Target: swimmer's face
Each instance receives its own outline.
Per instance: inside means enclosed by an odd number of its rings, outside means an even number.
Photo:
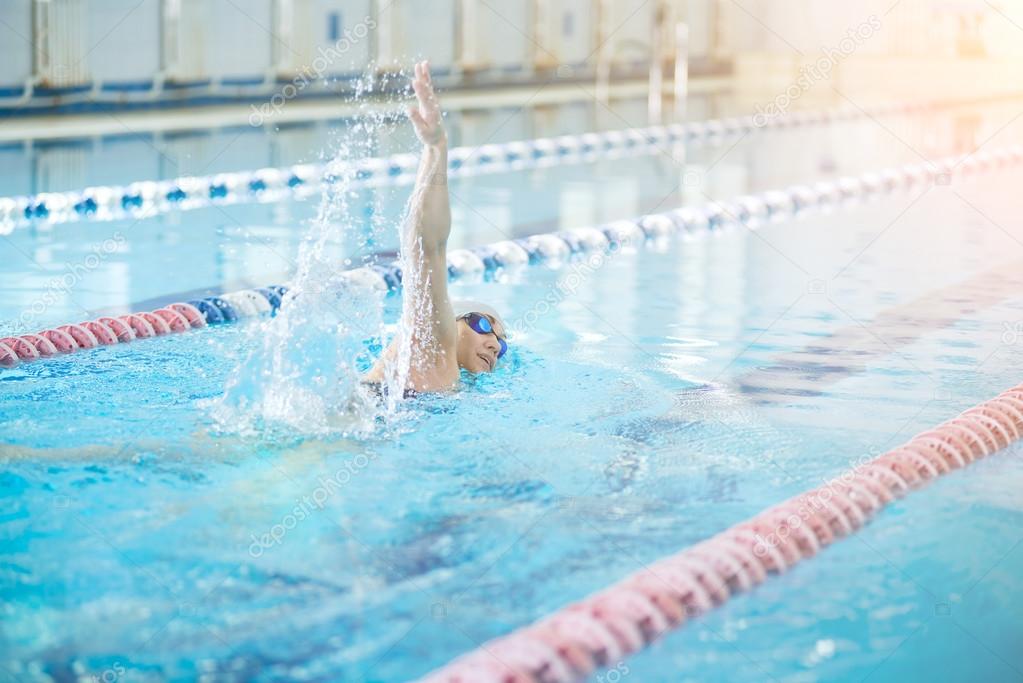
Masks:
[[[473,373],[492,372],[498,364],[498,355],[501,347],[498,337],[505,338],[506,332],[503,327],[491,317],[483,315],[490,323],[494,332],[482,334],[474,330],[466,319],[457,320],[457,358],[459,366]]]

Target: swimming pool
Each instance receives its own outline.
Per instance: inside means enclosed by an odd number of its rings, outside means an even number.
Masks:
[[[604,259],[598,269],[535,267],[453,284],[454,293],[491,301],[523,329],[504,368],[455,396],[418,398],[393,415],[372,414],[359,435],[303,403],[258,413],[290,419],[251,421],[252,404],[268,387],[260,320],[110,347],[20,366],[0,373],[0,421],[3,425],[3,658],[0,669],[16,680],[114,675],[129,680],[405,680],[421,676],[455,657],[837,473],[864,455],[884,450],[1017,382],[1022,311],[1016,168],[786,221],[661,242]],[[603,673],[603,680],[800,680],[938,678],[1011,680],[1023,667],[1017,647],[1023,517],[1018,492],[1023,476],[1018,446],[897,503],[859,534]],[[282,255],[249,250],[250,239],[200,210],[185,226],[158,219],[132,226],[126,241],[41,323],[68,322],[91,310],[241,282],[264,284],[293,269],[302,236],[290,226],[308,205],[228,208],[243,227],[262,226]],[[918,160],[912,148],[945,154],[1020,140],[1007,105],[888,122],[905,145],[872,120],[763,134],[726,148],[695,150],[694,166],[719,180],[698,187],[715,198]],[[456,234],[468,244],[639,215],[660,203],[697,198],[681,170],[655,157],[456,180]],[[390,295],[379,312],[368,298],[327,304],[283,353],[292,361],[360,358],[362,340],[337,325],[355,312],[395,320],[398,300]],[[85,223],[45,232],[17,231],[4,246],[71,262],[120,227]],[[35,267],[5,267],[3,319],[14,318],[46,285]],[[399,213],[402,189],[374,194],[383,217]],[[201,243],[220,227],[216,255],[203,254]],[[889,143],[867,154],[862,134]],[[384,233],[364,249],[393,250]],[[791,368],[813,358],[812,380]]]

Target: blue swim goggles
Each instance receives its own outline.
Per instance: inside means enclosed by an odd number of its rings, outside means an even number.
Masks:
[[[500,359],[507,352],[508,346],[505,340],[497,335],[490,320],[486,317],[478,313],[469,313],[460,317],[459,320],[465,319],[470,327],[477,333],[483,335],[490,334],[494,334],[501,346],[496,358]]]

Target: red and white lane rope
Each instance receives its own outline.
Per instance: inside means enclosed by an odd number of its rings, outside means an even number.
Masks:
[[[98,347],[180,332],[206,326],[206,316],[191,303],[180,302],[152,311],[141,312],[115,317],[104,317],[75,324],[69,324],[25,335],[0,338],[0,367],[9,368],[24,362]]]
[[[599,669],[613,665],[674,628],[726,601],[732,594],[748,590],[765,580],[769,573],[779,573],[855,531],[893,500],[937,477],[967,465],[1018,440],[1023,432],[1023,383],[910,440],[906,444],[851,469],[822,486],[775,505],[705,541],[652,564],[617,583],[509,635],[491,641],[422,679],[426,683],[566,683],[582,680]]]

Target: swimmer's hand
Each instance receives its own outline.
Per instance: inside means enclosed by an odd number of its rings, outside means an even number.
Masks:
[[[417,105],[409,108],[408,114],[417,135],[421,142],[425,145],[434,147],[446,144],[446,134],[442,121],[440,106],[434,91],[427,61],[423,61],[414,65],[415,75],[412,81],[412,86],[417,99]]]

